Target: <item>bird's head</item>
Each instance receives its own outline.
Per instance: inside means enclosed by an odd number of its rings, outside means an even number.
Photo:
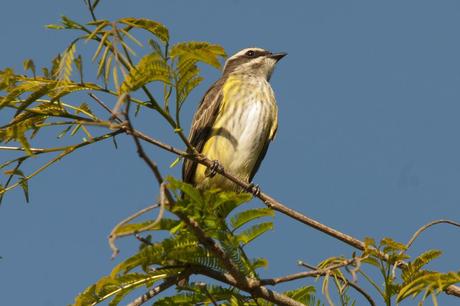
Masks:
[[[238,52],[226,60],[223,71],[224,75],[232,73],[236,73],[249,74],[258,76],[263,77],[269,80],[276,64],[280,59],[288,54],[283,52],[277,53],[273,53],[269,51],[259,48],[247,48]]]

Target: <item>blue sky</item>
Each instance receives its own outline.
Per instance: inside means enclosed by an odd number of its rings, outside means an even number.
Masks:
[[[102,1],[97,11],[98,18],[113,19],[129,16],[150,18],[168,25],[173,42],[192,40],[219,43],[231,54],[250,45],[290,53],[279,64],[271,80],[279,105],[279,131],[255,180],[264,190],[292,208],[360,239],[369,236],[379,239],[388,236],[405,243],[417,228],[431,220],[445,218],[460,221],[460,38],[460,3],[456,1],[250,1],[145,1]],[[156,196],[150,173],[137,157],[131,139],[121,139],[118,151],[109,142],[87,148],[66,159],[31,181],[31,203],[26,204],[20,190],[8,194],[0,209],[0,303],[6,305],[64,305],[72,302],[75,295],[113,267],[106,238],[112,227],[123,218],[151,203]],[[83,2],[50,0],[34,1],[17,0],[4,4],[0,14],[2,56],[0,60],[0,70],[9,65],[20,72],[24,58],[33,58],[38,66],[49,65],[51,58],[64,49],[73,37],[73,33],[48,30],[43,25],[56,22],[62,14],[79,21],[90,21]],[[277,214],[275,218],[275,230],[257,242],[251,250],[253,255],[265,255],[271,263],[265,274],[274,276],[298,271],[297,260],[315,263],[326,257],[336,255],[351,256],[353,248]],[[418,239],[409,253],[414,255],[430,248],[443,249],[444,255],[429,267],[440,271],[459,270],[460,233],[457,229],[441,225],[430,230]],[[145,113],[136,124],[151,135],[175,145],[180,144],[155,114]],[[205,81],[191,96],[183,112],[184,126],[188,126],[197,103],[210,84],[220,76],[218,71],[204,67]],[[153,148],[149,153],[159,162],[164,173],[179,176],[179,168],[168,169],[174,157]],[[133,253],[136,244],[127,239],[121,243],[120,259]],[[441,305],[456,305],[458,299],[441,296]],[[2,161],[8,156],[0,152]]]

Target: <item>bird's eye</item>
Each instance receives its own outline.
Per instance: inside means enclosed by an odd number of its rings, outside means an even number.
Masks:
[[[253,57],[255,54],[256,53],[252,50],[250,50],[246,52],[246,55],[250,57]]]

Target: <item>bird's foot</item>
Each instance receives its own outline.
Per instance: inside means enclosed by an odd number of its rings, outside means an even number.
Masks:
[[[260,186],[256,184],[252,183],[250,183],[247,189],[247,191],[251,193],[256,197],[258,197],[260,195],[261,191]]]
[[[218,160],[213,160],[211,166],[208,167],[205,172],[205,176],[210,178],[214,177],[217,173],[218,171],[222,171],[223,169],[223,168],[220,164]]]

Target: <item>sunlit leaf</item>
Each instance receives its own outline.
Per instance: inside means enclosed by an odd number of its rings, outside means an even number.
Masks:
[[[243,231],[236,236],[237,240],[241,242],[243,244],[247,244],[261,235],[274,227],[272,222],[264,222],[266,223],[257,224]]]
[[[139,18],[124,18],[119,20],[119,22],[133,27],[138,28],[144,29],[150,32],[160,39],[162,42],[167,43],[169,40],[169,32],[167,28],[162,24],[158,22],[149,19]]]
[[[268,208],[258,208],[254,209],[248,210],[239,213],[231,218],[230,221],[234,229],[237,229],[249,222],[256,219],[264,217],[273,216],[274,216],[274,212],[272,209]]]
[[[171,48],[170,55],[173,58],[177,57],[177,58],[181,57],[184,62],[188,59],[191,59],[205,63],[213,66],[216,68],[220,68],[221,65],[218,58],[222,58],[226,57],[225,50],[220,46],[216,44],[211,44],[207,42],[187,42],[185,43],[179,43],[175,45]]]
[[[134,91],[138,89],[148,83],[155,81],[160,81],[167,84],[170,84],[170,71],[169,67],[165,61],[161,56],[156,53],[153,53],[142,58],[139,62],[134,68],[130,70],[129,74],[123,83],[122,88],[123,91]]]

